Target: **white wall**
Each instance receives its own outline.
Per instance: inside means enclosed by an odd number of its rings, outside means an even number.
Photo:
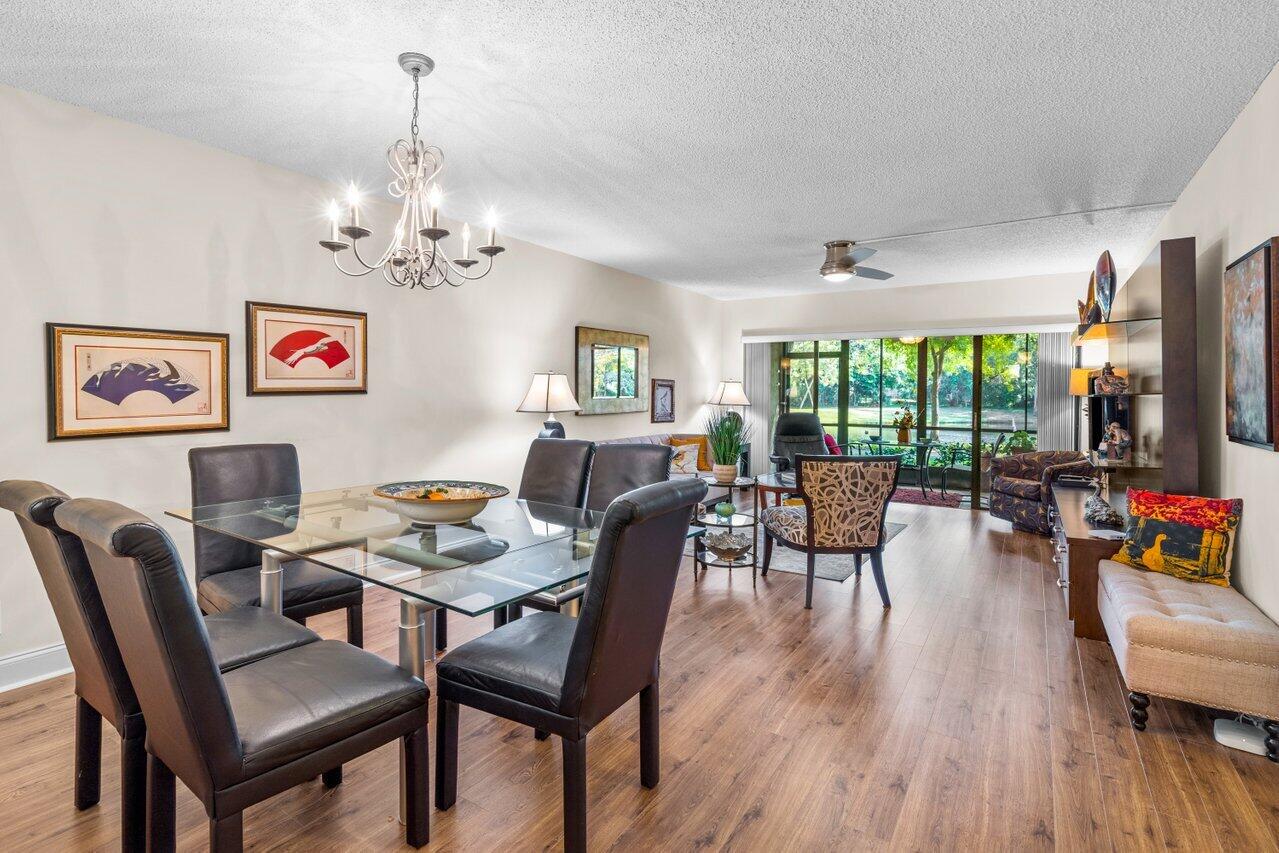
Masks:
[[[1237,542],[1233,583],[1273,619],[1279,620],[1279,566],[1275,565],[1279,539],[1273,520],[1279,510],[1279,454],[1228,442],[1225,438],[1222,282],[1225,266],[1279,231],[1279,83],[1279,69],[1273,70],[1178,198],[1157,229],[1147,249],[1152,250],[1159,239],[1195,236],[1197,254],[1200,467],[1204,494],[1243,498],[1244,510]]]
[[[720,372],[717,304],[713,300],[512,239],[495,272],[481,282],[427,293],[397,291],[375,276],[353,281],[337,273],[316,241],[324,234],[317,212],[335,189],[313,179],[27,93],[0,86],[0,337],[6,350],[0,384],[0,478],[39,478],[73,495],[113,498],[153,516],[189,500],[187,449],[204,444],[289,440],[298,446],[307,489],[426,476],[482,478],[515,487],[529,442],[540,427],[540,416],[514,412],[534,369],[573,372],[573,326],[585,324],[650,334],[652,376],[676,380],[677,430],[694,430]],[[46,442],[43,324],[48,321],[230,332],[231,432]],[[368,395],[247,398],[244,393],[244,300],[249,299],[368,311],[370,381]],[[47,600],[15,522],[0,518],[0,658],[61,642]],[[641,414],[562,418],[571,437],[602,438],[671,430]],[[191,532],[179,522],[164,522],[186,552]]]

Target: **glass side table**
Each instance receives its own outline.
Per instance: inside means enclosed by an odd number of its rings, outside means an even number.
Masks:
[[[752,584],[755,585],[758,562],[756,549],[758,522],[754,514],[736,513],[723,518],[712,511],[695,517],[694,524],[705,526],[706,534],[695,539],[694,548],[694,574],[699,564],[704,572],[711,567],[732,568],[752,568]]]

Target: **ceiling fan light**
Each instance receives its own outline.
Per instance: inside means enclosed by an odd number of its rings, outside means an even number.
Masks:
[[[826,257],[818,273],[826,280],[832,282],[841,282],[849,280],[854,274],[854,262],[849,253],[853,244],[846,240],[838,240],[825,243]]]
[[[849,280],[853,277],[853,273],[846,270],[834,269],[827,269],[823,268],[821,272],[822,277],[828,281],[833,282],[841,282]]]

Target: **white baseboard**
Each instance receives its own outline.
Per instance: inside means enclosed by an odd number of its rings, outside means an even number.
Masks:
[[[49,647],[11,655],[0,659],[0,693],[68,673],[73,670],[65,645],[57,644]]]

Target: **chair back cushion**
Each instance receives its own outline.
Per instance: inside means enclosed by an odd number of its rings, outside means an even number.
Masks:
[[[871,548],[880,546],[887,506],[896,486],[900,463],[899,455],[871,456],[797,456],[797,487],[806,498],[812,533],[808,541],[817,548]]]
[[[82,540],[110,624],[147,723],[147,750],[162,760],[207,806],[213,791],[242,780],[242,749],[224,686],[212,654],[207,631],[183,572],[176,550],[167,534],[143,515],[113,502],[83,498],[64,501],[54,512],[58,525]]]
[[[586,509],[594,511],[604,511],[615,498],[622,494],[644,486],[668,480],[670,475],[670,460],[674,449],[669,445],[629,444],[606,444],[597,447],[591,465],[586,502]]]
[[[587,477],[595,445],[589,441],[549,438],[534,439],[530,447],[517,496],[521,500],[562,506],[581,507],[584,499]]]
[[[282,496],[295,496],[301,493],[300,473],[296,448],[290,444],[248,444],[190,449],[189,455],[193,507]],[[212,574],[260,565],[262,549],[257,545],[196,526],[194,530],[195,556],[195,574],[198,581]],[[278,527],[277,522],[268,522],[271,526]]]
[[[649,485],[620,496],[609,506],[599,537],[580,614],[569,653],[559,712],[579,719],[587,730],[657,679],[658,658],[688,530],[696,504],[704,498],[708,487],[701,479],[689,478]]]
[[[140,707],[109,624],[99,591],[80,540],[57,525],[53,511],[69,498],[61,491],[37,481],[9,480],[0,483],[0,506],[14,513],[28,544],[52,607],[75,672],[76,692],[123,733],[126,718],[140,714]]]

